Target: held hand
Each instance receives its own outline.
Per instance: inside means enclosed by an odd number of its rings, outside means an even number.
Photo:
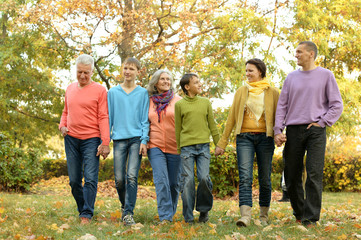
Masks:
[[[322,127],[317,123],[312,123],[308,125],[307,129],[311,128],[311,126],[320,127]]]
[[[141,142],[140,146],[139,155],[141,155],[146,156],[147,154],[147,145],[146,144],[142,144]]]
[[[215,154],[216,158],[217,156],[222,155],[224,154],[225,150],[217,146],[216,145]]]
[[[68,133],[69,129],[68,131],[67,127],[63,126],[64,127],[61,127],[60,131],[63,137],[65,137]]]
[[[277,146],[277,147],[281,147],[283,144],[283,143],[287,141],[286,136],[285,134],[281,133],[276,135],[275,134],[274,140]]]
[[[104,158],[102,159],[106,159],[110,152],[110,150],[109,146],[103,145],[99,145],[98,147],[98,151],[96,155],[97,156],[101,155]]]

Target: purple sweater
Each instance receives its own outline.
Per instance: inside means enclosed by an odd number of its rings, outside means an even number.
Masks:
[[[343,105],[341,96],[334,76],[332,72],[322,67],[318,67],[309,71],[296,70],[290,73],[287,77],[284,83],[279,99],[276,112],[274,131],[275,135],[281,133],[286,126],[291,125],[298,125],[309,124],[316,121],[321,127],[332,126],[337,121],[341,114],[343,109]]]

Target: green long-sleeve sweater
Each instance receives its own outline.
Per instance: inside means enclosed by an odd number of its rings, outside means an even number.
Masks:
[[[175,104],[175,127],[177,146],[178,153],[180,153],[180,148],[186,146],[198,144],[209,143],[210,141],[210,135],[212,135],[213,141],[216,146],[220,137],[213,115],[212,107],[209,99],[202,97],[197,96],[192,98],[186,95],[184,98],[179,101]]]

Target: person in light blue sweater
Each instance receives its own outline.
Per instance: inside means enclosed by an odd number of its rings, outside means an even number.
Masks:
[[[137,183],[142,155],[146,154],[147,148],[149,125],[148,119],[149,101],[148,93],[146,89],[136,85],[135,81],[140,71],[140,64],[138,60],[134,58],[128,58],[123,65],[123,71],[124,83],[110,89],[108,93],[108,99],[109,121],[111,137],[113,141],[114,162],[115,183],[121,205],[122,215],[122,219],[125,225],[131,225],[135,224],[133,217],[137,194]]]

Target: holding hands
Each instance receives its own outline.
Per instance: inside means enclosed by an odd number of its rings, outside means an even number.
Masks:
[[[284,143],[287,141],[286,135],[282,133],[275,135],[274,140],[276,144],[277,147],[281,147],[283,144]]]
[[[98,151],[96,155],[97,156],[101,155],[104,158],[102,159],[106,159],[110,152],[110,150],[109,146],[103,145],[99,145],[98,147]]]
[[[222,155],[224,154],[225,150],[217,146],[216,145],[215,154],[216,158],[217,156]]]

